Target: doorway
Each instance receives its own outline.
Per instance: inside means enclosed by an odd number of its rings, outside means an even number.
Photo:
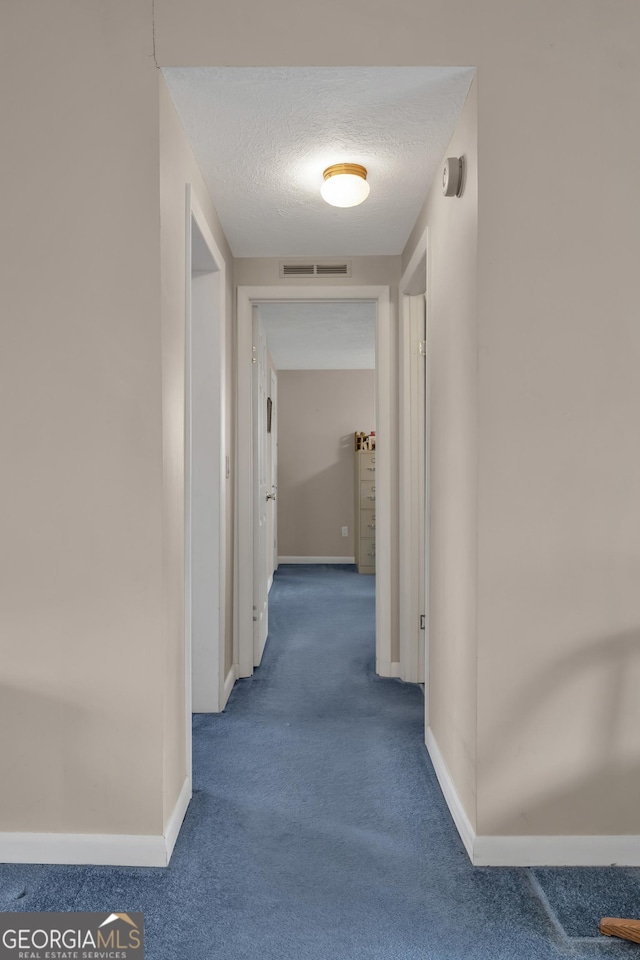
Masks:
[[[192,712],[218,712],[222,707],[224,679],[226,506],[225,483],[225,264],[197,200],[187,184],[186,199],[186,329],[185,352],[185,652],[187,759],[190,771]]]
[[[390,450],[391,426],[391,372],[389,288],[385,286],[347,287],[343,286],[313,287],[240,287],[238,288],[237,409],[238,440],[237,447],[237,558],[243,557],[236,567],[236,619],[234,635],[235,657],[239,677],[252,675],[255,664],[256,640],[255,597],[262,594],[255,581],[262,567],[257,565],[255,534],[257,513],[253,433],[252,381],[258,360],[254,352],[254,306],[259,303],[290,302],[370,301],[376,308],[376,361],[377,504],[376,649],[376,672],[383,676],[391,676],[391,473]]]
[[[400,317],[399,478],[403,495],[400,500],[399,578],[400,582],[400,658],[402,680],[424,684],[425,712],[428,726],[429,690],[429,457],[429,368],[430,356],[428,330],[428,231],[424,232],[400,282]]]

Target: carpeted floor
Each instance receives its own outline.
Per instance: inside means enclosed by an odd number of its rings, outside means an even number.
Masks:
[[[611,903],[623,903],[640,916],[640,871],[480,869],[471,867],[440,792],[423,741],[423,695],[418,687],[374,675],[374,581],[349,567],[284,566],[277,573],[270,599],[270,634],[262,666],[251,679],[237,683],[224,714],[194,716],[194,796],[168,869],[0,865],[0,910],[41,910],[144,911],[147,960],[330,960],[497,960],[640,956],[639,946],[589,935],[593,918],[612,912]]]

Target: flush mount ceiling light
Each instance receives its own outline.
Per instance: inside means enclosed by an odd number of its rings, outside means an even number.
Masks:
[[[323,171],[324,181],[321,190],[321,195],[326,202],[336,207],[350,207],[362,203],[369,195],[370,187],[366,180],[367,170],[359,164],[347,163],[339,163],[330,166]]]

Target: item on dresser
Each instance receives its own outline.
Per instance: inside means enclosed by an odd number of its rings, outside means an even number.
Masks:
[[[367,451],[374,451],[376,447],[375,430],[368,434],[364,432],[354,432],[354,445],[356,451],[364,450]]]

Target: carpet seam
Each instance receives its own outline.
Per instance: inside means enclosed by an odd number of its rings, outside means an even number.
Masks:
[[[539,883],[532,870],[527,868],[525,871],[531,888],[534,895],[540,903],[548,919],[551,926],[559,937],[561,943],[571,949],[573,945],[572,941],[574,938],[569,937],[554,911],[546,894]]]
[[[547,896],[531,868],[527,868],[526,870],[531,887],[544,908],[553,927],[560,933],[563,943],[575,950],[580,946],[589,946],[597,949],[610,947],[615,941],[595,934],[591,936],[573,936],[567,933],[558,918]]]

